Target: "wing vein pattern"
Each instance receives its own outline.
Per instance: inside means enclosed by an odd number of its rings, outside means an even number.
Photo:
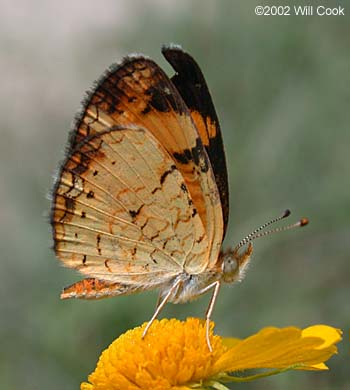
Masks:
[[[209,149],[199,121],[176,78],[171,80],[155,62],[141,56],[126,57],[122,64],[113,66],[102,76],[85,100],[82,113],[77,117],[75,126],[71,134],[66,158],[58,175],[53,194],[53,202],[51,218],[56,254],[68,267],[78,269],[81,273],[107,281],[136,287],[146,285],[150,288],[170,280],[182,272],[199,273],[216,263],[221,246],[227,217],[221,206],[226,198],[220,191],[225,188],[225,183],[217,185],[219,168],[215,161],[211,164],[213,149]],[[213,136],[213,126],[209,130]]]

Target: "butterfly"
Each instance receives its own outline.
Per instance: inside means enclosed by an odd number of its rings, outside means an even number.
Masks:
[[[289,211],[257,228],[232,249],[222,251],[222,244],[227,227],[229,214],[229,196],[227,172],[222,136],[217,115],[205,79],[196,61],[178,45],[169,45],[162,48],[162,53],[176,72],[171,78],[152,60],[142,55],[128,55],[121,63],[113,65],[103,74],[85,98],[70,135],[65,159],[60,166],[52,195],[51,223],[56,256],[68,267],[78,270],[85,278],[64,289],[61,295],[62,299],[74,298],[93,299],[130,294],[156,289],[160,292],[156,309],[144,332],[144,337],[152,323],[167,302],[182,303],[195,299],[207,292],[213,291],[206,315],[207,343],[210,351],[209,327],[211,315],[222,283],[231,283],[242,279],[253,250],[251,240],[272,232],[261,230],[289,215]],[[294,224],[277,230],[283,230],[308,224],[305,218]]]

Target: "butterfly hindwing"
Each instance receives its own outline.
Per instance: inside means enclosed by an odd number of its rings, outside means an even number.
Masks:
[[[208,246],[207,239],[200,217],[194,211],[194,206],[182,176],[174,164],[173,160],[156,139],[145,129],[119,127],[86,137],[68,156],[62,168],[56,185],[52,215],[56,255],[69,267],[78,269],[82,273],[105,281],[147,286],[153,286],[166,281],[180,273],[186,261],[204,256]]]

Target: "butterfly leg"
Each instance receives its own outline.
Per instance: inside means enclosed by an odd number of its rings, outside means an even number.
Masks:
[[[210,289],[214,289],[213,292],[212,296],[209,303],[206,313],[206,339],[208,347],[210,352],[212,352],[212,348],[209,335],[210,335],[210,320],[219,291],[220,287],[220,281],[215,281],[215,282],[207,286],[202,290],[199,293],[200,295],[210,290]]]
[[[162,297],[161,292],[159,292],[157,300],[155,307],[155,311],[157,309],[162,299]]]
[[[142,335],[142,339],[145,337],[150,327],[161,311],[169,299],[172,294],[178,287],[182,282],[181,280],[178,280],[169,290],[165,296],[160,302],[160,298],[158,298],[158,301],[156,309],[152,317],[145,328]]]

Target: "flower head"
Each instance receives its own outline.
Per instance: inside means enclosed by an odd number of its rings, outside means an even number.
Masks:
[[[338,351],[334,344],[341,340],[341,331],[325,325],[316,325],[303,330],[293,327],[280,329],[271,327],[262,330],[254,335],[242,340],[222,337],[213,334],[214,325],[212,322],[210,336],[213,352],[209,352],[206,340],[204,321],[194,318],[190,318],[183,322],[174,319],[155,321],[144,339],[141,338],[145,324],[127,332],[114,341],[102,354],[95,370],[89,377],[89,383],[85,382],[81,384],[81,390],[137,390],[144,389],[167,390],[182,390],[194,388],[200,389],[225,388],[220,382],[249,380],[291,369],[324,370],[328,367],[323,363]],[[230,376],[230,373],[259,368],[274,370],[251,376],[241,377]]]

